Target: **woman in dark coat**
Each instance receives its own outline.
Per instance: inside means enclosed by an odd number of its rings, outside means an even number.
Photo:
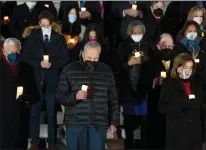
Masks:
[[[144,77],[147,70],[148,52],[148,45],[147,41],[145,41],[144,37],[145,31],[145,27],[142,22],[135,20],[129,24],[128,29],[128,37],[119,45],[116,57],[115,59],[117,72],[120,79],[120,85],[116,88],[118,88],[120,102],[123,107],[124,123],[125,133],[126,131],[125,149],[130,149],[134,148],[133,143],[133,132],[137,129],[140,124],[142,128],[141,133],[144,141],[144,129],[145,125],[143,123],[141,115],[146,115],[144,114],[136,113],[134,108],[146,103],[142,103],[145,98],[145,90],[146,90],[145,86],[147,81]],[[140,56],[135,57],[135,52],[139,52]]]
[[[174,49],[178,54],[183,53],[187,53],[191,55],[196,61],[198,60],[200,61],[196,63],[197,67],[196,73],[200,74],[200,77],[201,75],[204,80],[206,76],[206,48],[203,41],[201,39],[201,33],[199,27],[199,25],[194,21],[189,21],[187,22],[186,22],[179,34],[177,38],[177,41],[175,45]]]
[[[81,25],[78,10],[76,7],[72,6],[73,7],[68,7],[67,12],[65,12],[64,16],[64,20],[61,21],[63,21],[62,26],[62,32],[65,36],[66,39],[70,63],[75,62],[79,60],[79,56],[81,48],[80,39],[79,35],[81,32]],[[73,42],[71,40],[72,38]]]
[[[203,107],[204,101],[204,83],[198,75],[194,75],[195,71],[195,63],[193,57],[186,53],[182,53],[175,57],[173,66],[171,72],[171,77],[165,79],[162,86],[159,107],[160,112],[166,115],[166,126],[167,130],[166,139],[167,141],[166,148],[171,150],[178,149],[191,149],[195,150],[197,149],[201,149],[203,141],[203,130],[202,125],[204,124],[204,120],[202,116],[204,105]]]
[[[110,52],[108,44],[104,43],[104,34],[102,29],[98,24],[92,23],[93,24],[89,24],[86,29],[84,35],[82,43],[82,49],[85,44],[86,43],[90,41],[97,41],[101,46],[101,52],[99,61],[100,61],[110,66],[111,66],[111,64],[110,60],[111,60],[109,52]]]

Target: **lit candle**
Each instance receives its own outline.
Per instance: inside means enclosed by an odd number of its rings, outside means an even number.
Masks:
[[[82,6],[81,11],[86,11],[86,9],[87,8],[83,7]]]
[[[43,5],[48,8],[49,8],[49,5],[47,4]]]
[[[49,56],[48,55],[44,55],[43,59],[44,57],[44,61],[49,62]]]
[[[86,91],[87,91],[88,87],[87,85],[82,85],[82,86],[81,90]]]
[[[166,78],[166,72],[164,71],[161,72],[161,77],[164,78]]]
[[[9,21],[9,17],[7,16],[5,16],[4,19],[4,21]]]
[[[140,52],[135,52],[135,57],[140,57],[141,56]]]
[[[75,40],[74,39],[70,39],[70,43],[74,44]]]
[[[133,10],[136,10],[137,9],[137,5],[133,4],[132,7]]]
[[[201,61],[199,59],[195,59],[195,63],[199,63]]]
[[[20,86],[18,87],[17,88],[16,99],[21,95],[23,94],[23,88],[24,87]]]
[[[195,95],[194,94],[190,94],[189,97],[189,99],[195,99]]]

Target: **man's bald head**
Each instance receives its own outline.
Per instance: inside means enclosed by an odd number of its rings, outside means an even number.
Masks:
[[[161,49],[170,48],[168,49],[173,49],[174,45],[174,43],[173,39],[171,35],[167,33],[165,33],[161,35],[160,38],[159,42],[158,43],[158,48]]]

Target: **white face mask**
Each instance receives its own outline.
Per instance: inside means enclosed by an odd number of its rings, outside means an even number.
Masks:
[[[203,18],[201,17],[194,17],[193,20],[194,21],[198,23],[200,26],[202,24],[203,20]]]
[[[26,6],[27,5],[29,9],[33,9],[35,7],[36,3],[37,2],[26,2]]]
[[[193,40],[197,37],[197,33],[195,32],[190,32],[186,34],[186,36],[189,40]]]
[[[143,35],[142,34],[140,35],[131,35],[131,39],[132,38],[134,42],[138,42],[142,39]]]
[[[51,27],[41,27],[43,34],[44,35],[48,35],[48,37],[51,33]]]

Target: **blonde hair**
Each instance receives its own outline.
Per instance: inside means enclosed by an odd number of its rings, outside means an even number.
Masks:
[[[203,13],[203,23],[202,23],[205,27],[206,25],[206,12],[205,8],[199,7],[201,6],[196,6],[192,8],[191,8],[189,12],[187,17],[187,21],[193,20],[194,16],[195,18],[198,11],[202,11]]]
[[[178,68],[185,65],[186,62],[191,61],[193,62],[193,70],[192,74],[194,74],[196,67],[195,62],[192,56],[187,53],[182,53],[178,55],[174,58],[173,66],[171,70],[171,78],[175,79],[179,79],[179,75],[177,71]]]

